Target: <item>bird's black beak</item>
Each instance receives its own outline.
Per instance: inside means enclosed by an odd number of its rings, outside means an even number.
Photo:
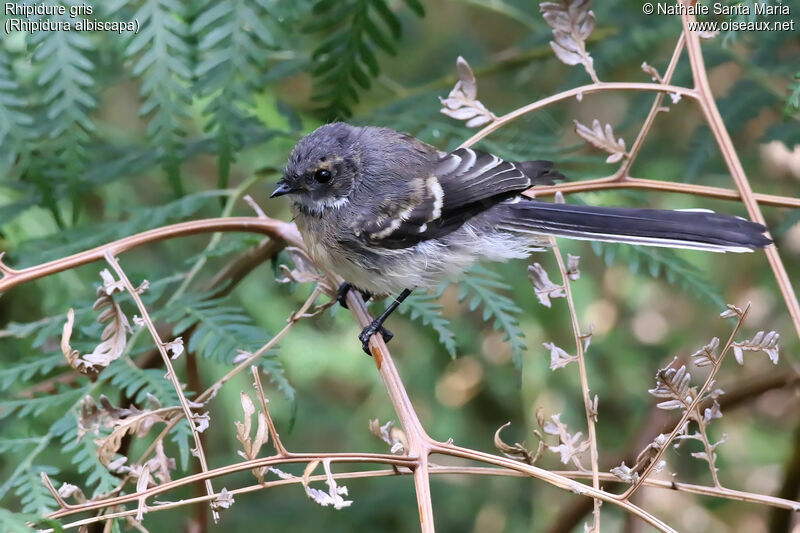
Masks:
[[[285,195],[295,191],[296,190],[291,187],[285,182],[279,182],[278,186],[271,194],[270,198],[273,198]]]

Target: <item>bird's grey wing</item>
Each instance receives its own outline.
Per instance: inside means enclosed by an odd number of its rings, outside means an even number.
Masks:
[[[368,215],[360,218],[355,229],[358,236],[373,246],[380,246],[388,248],[406,248],[426,240],[442,237],[463,225],[467,220],[501,202],[514,196],[536,184],[552,184],[553,180],[563,178],[548,161],[509,162],[482,151],[463,148],[442,156],[432,164],[429,173],[415,177],[408,184],[408,193],[402,201],[396,201],[386,205],[372,206]]]

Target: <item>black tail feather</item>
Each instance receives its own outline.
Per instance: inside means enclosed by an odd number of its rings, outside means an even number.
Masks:
[[[509,206],[508,216],[502,220],[501,227],[517,232],[554,235],[578,239],[596,240],[655,246],[698,249],[713,251],[748,251],[769,245],[772,241],[763,234],[766,230],[765,226],[738,217],[722,215],[703,210],[691,211],[604,207],[560,204],[523,200]]]

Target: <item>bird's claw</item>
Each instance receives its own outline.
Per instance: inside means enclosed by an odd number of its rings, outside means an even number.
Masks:
[[[395,336],[392,332],[385,328],[378,322],[376,320],[363,329],[359,335],[359,339],[362,344],[362,349],[367,355],[371,355],[369,348],[369,339],[376,333],[380,333],[382,336],[385,343],[387,343]]]
[[[350,290],[354,288],[349,282],[343,282],[337,290],[336,299],[337,301],[343,308],[348,309],[347,296]],[[361,291],[362,297],[365,302],[369,301],[372,297],[372,293],[365,291]]]
[[[348,293],[353,286],[347,282],[343,282],[337,289],[336,299],[343,308],[348,309],[346,298]]]

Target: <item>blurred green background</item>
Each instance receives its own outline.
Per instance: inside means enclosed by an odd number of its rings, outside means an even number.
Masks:
[[[225,214],[252,215],[241,194],[250,194],[271,217],[290,219],[287,200],[267,200],[291,147],[303,135],[332,118],[405,130],[443,149],[453,149],[474,132],[439,112],[440,102],[456,81],[455,58],[464,56],[477,74],[479,99],[498,115],[543,97],[590,81],[582,67],[561,64],[549,48],[552,33],[532,1],[439,0],[419,3],[377,0],[309,1],[225,0],[219,1],[120,0],[95,4],[90,20],[139,20],[140,33],[76,32],[0,33],[0,248],[10,266],[21,269],[167,223]],[[676,356],[683,360],[713,337],[728,338],[730,324],[717,318],[725,302],[753,306],[740,338],[772,328],[782,334],[782,359],[775,368],[763,354],[747,354],[744,368],[727,360],[718,384],[729,393],[748,383],[789,380],[797,361],[798,341],[763,253],[725,255],[648,250],[562,241],[562,251],[581,256],[582,277],[573,284],[581,328],[595,330],[587,361],[591,391],[599,396],[600,467],[606,471],[647,443],[672,418],[653,411],[653,375]],[[560,414],[572,431],[586,431],[576,367],[550,371],[547,341],[574,353],[569,317],[563,298],[548,309],[537,304],[522,261],[487,266],[509,287],[496,292],[514,300],[508,314],[518,353],[483,316],[486,300],[472,312],[452,284],[435,300],[457,341],[453,359],[433,328],[400,314],[388,321],[396,336],[390,346],[418,413],[432,437],[492,452],[494,430],[511,420],[503,438],[535,447],[536,410]],[[124,404],[164,390],[163,369],[135,369],[151,346],[143,335],[93,383],[73,376],[58,350],[59,333],[69,307],[79,310],[74,347],[90,352],[102,331],[90,309],[103,264],[92,264],[16,288],[0,296],[0,507],[40,513],[55,506],[38,481],[42,469],[91,493],[115,481],[93,458],[91,437],[77,442],[72,431],[80,398],[87,394]],[[297,325],[263,364],[276,375],[268,392],[283,441],[291,451],[387,451],[368,429],[369,419],[392,420],[393,413],[373,363],[360,350],[357,325],[349,313],[337,309]],[[800,183],[800,123],[800,41],[798,32],[723,33],[702,43],[712,89],[752,186],[758,192],[796,196]],[[795,454],[800,454],[798,396],[791,387],[772,386],[739,402],[711,425],[712,438],[729,438],[718,450],[721,483],[744,490],[797,498]],[[544,108],[492,134],[477,146],[515,160],[551,158],[570,180],[603,177],[616,168],[573,132],[572,120],[609,122],[630,148],[654,95],[606,92]],[[297,485],[243,495],[223,514],[221,528],[284,531],[419,530],[412,480],[404,478],[347,481],[353,505],[341,512],[315,505]],[[175,366],[189,390],[202,390],[226,372],[237,348],[257,349],[306,298],[312,287],[277,284],[277,264],[291,264],[284,252],[231,287],[230,297],[196,320],[222,339],[214,350],[197,340]],[[588,517],[571,522],[562,515],[581,498],[528,479],[452,476],[432,479],[436,526],[443,531],[579,531]],[[147,299],[165,333],[209,295],[209,282],[219,270],[258,243],[258,237],[226,234],[211,251],[208,234],[164,242],[125,253],[120,261],[135,283],[146,277],[154,286]],[[595,4],[597,24],[587,46],[603,81],[649,81],[641,62],[664,71],[682,26],[676,17],[643,15],[640,1],[618,0]],[[631,173],[636,177],[734,187],[710,133],[693,102],[664,100],[670,111],[659,115]],[[761,506],[647,489],[637,502],[681,531],[787,531],[786,517]],[[241,420],[239,390],[253,391],[245,374],[228,384],[210,404],[211,427],[204,437],[211,468],[237,461],[234,421]],[[615,191],[570,196],[567,200],[592,204],[710,209],[745,216],[741,204],[671,194]],[[791,279],[800,280],[800,212],[763,207]],[[202,531],[207,507],[146,514],[143,524],[150,531]],[[668,468],[682,481],[710,484],[707,464],[692,458],[693,442],[667,454]],[[642,526],[605,504],[604,531],[639,531]],[[249,472],[214,481],[230,489],[254,482]],[[691,86],[691,73],[684,55],[672,83]],[[557,280],[555,260],[550,252],[533,256]],[[197,261],[205,262],[187,287],[178,288]],[[179,438],[166,447],[176,457],[189,446]],[[152,434],[131,444],[131,458],[145,448]],[[555,454],[547,452],[539,464],[561,469]],[[236,320],[213,313],[223,305],[235,310]],[[169,501],[195,494],[189,489],[168,495]],[[696,383],[706,375],[694,369]]]

